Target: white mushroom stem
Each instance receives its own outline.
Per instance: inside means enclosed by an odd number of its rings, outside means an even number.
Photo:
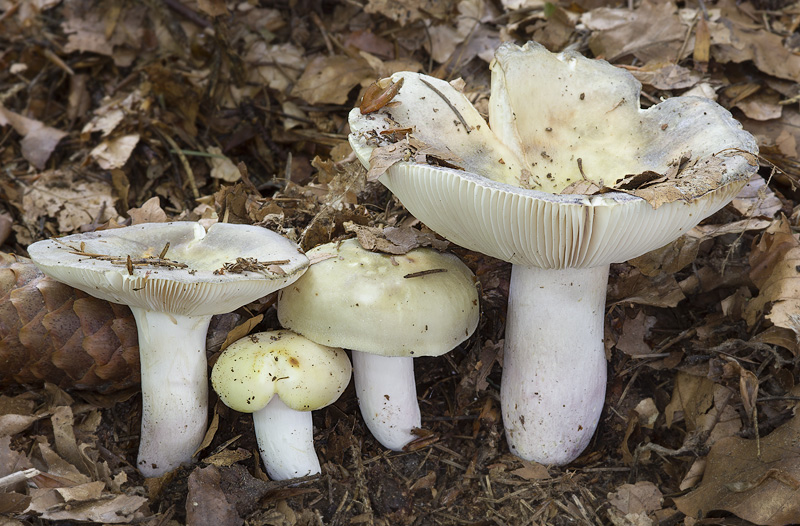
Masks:
[[[283,480],[321,473],[321,467],[314,448],[312,415],[311,411],[298,411],[287,407],[276,394],[265,407],[253,413],[255,432],[260,452],[268,474],[272,480]]]
[[[184,462],[189,461],[201,443],[206,430],[208,381],[206,353],[206,336],[211,316],[185,316],[145,310],[137,307],[130,307],[137,323],[140,353],[142,401],[141,437],[137,464],[140,471],[147,477],[159,476],[174,469]]]
[[[593,437],[604,403],[607,372],[603,341],[604,313],[609,266],[585,269],[550,270],[514,265],[512,271],[506,326],[501,398],[504,425],[511,452],[523,458],[545,464],[564,465],[577,458]]]
[[[352,351],[352,357],[354,383],[362,416],[372,435],[385,447],[392,450],[399,451],[407,444],[416,438],[410,430],[421,427],[421,417],[416,395],[416,389],[412,357],[389,357],[356,351]]]

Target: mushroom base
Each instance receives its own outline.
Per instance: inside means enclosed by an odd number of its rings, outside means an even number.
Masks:
[[[368,428],[374,437],[385,447],[399,452],[407,444],[416,438],[411,431],[421,426],[421,416],[416,394],[416,389],[412,357],[388,357],[352,350],[353,374],[355,387],[361,413]]]
[[[321,473],[321,467],[314,448],[312,415],[311,411],[298,411],[287,407],[276,394],[265,407],[253,413],[255,432],[261,456],[268,474],[272,480],[283,480]]]
[[[141,473],[147,477],[156,477],[175,469],[181,464],[190,460],[202,441],[206,430],[208,381],[206,351],[206,336],[211,316],[185,316],[148,311],[137,307],[132,307],[138,330],[141,368],[142,410],[141,435],[137,465]]]
[[[604,403],[607,372],[603,341],[605,301],[609,267],[551,270],[514,265],[512,269],[506,327],[501,396],[503,420],[510,451],[518,456],[544,464],[564,465],[578,457],[593,437]]]

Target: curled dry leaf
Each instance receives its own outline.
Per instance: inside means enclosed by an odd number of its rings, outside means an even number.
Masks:
[[[754,326],[759,319],[763,315],[776,326],[790,329],[800,333],[798,313],[800,313],[800,253],[800,242],[786,219],[782,218],[773,222],[759,239],[755,240],[750,256],[751,271],[750,277],[759,289],[759,295],[747,304],[745,316],[749,326]]]
[[[800,523],[800,454],[797,443],[800,432],[800,415],[799,414],[759,441],[732,437],[721,439],[713,446],[707,458],[705,473],[699,487],[687,496],[675,498],[675,503],[680,511],[692,517],[718,510],[728,511],[745,520],[760,525],[777,526]]]
[[[23,138],[20,144],[23,156],[34,166],[39,169],[44,169],[51,154],[62,138],[66,136],[66,132],[50,127],[39,121],[25,117],[9,110],[0,104],[0,126],[11,125]]]
[[[438,250],[446,250],[449,243],[436,237],[432,232],[423,232],[411,227],[392,227],[382,228],[365,226],[350,222],[345,222],[344,227],[347,232],[355,233],[362,248],[367,250],[397,255],[404,254],[416,248],[423,247],[431,247]]]
[[[90,155],[97,163],[102,168],[108,170],[119,168],[125,165],[140,139],[140,135],[135,133],[104,140],[93,149],[91,150]]]

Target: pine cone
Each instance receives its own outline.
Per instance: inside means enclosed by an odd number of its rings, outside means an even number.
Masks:
[[[14,383],[27,384],[41,384],[46,381],[64,388],[103,390],[120,390],[139,383],[139,360],[137,331],[134,319],[129,307],[100,300],[45,276],[28,259],[0,252],[0,386]]]

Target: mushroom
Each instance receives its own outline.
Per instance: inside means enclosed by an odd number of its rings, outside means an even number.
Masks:
[[[478,296],[475,277],[462,261],[453,255],[422,248],[400,255],[390,255],[367,251],[354,238],[343,242],[321,245],[307,252],[311,259],[330,257],[312,265],[302,279],[279,293],[277,306],[279,323],[318,343],[350,349],[352,353],[354,382],[362,415],[373,436],[384,446],[393,450],[400,450],[415,437],[411,430],[421,426],[420,411],[416,396],[413,356],[438,356],[449,351],[468,338],[476,328],[479,316]]]
[[[252,413],[259,449],[268,474],[275,481],[320,473],[320,465],[314,449],[312,416],[311,411],[323,408],[337,400],[348,384],[351,373],[351,365],[344,350],[317,344],[291,331],[281,330],[253,334],[236,341],[221,354],[213,368],[211,376],[212,386],[225,404],[236,411]]]
[[[137,468],[147,477],[159,476],[190,460],[200,444],[206,430],[207,412],[207,369],[205,337],[212,316],[232,311],[297,280],[309,263],[294,243],[267,229],[248,225],[214,224],[206,231],[200,224],[191,222],[145,224],[42,241],[32,244],[28,249],[31,258],[46,275],[103,300],[129,305],[136,320],[141,364],[142,420]]]
[[[639,107],[640,85],[629,73],[600,60],[587,59],[572,51],[553,55],[537,43],[501,45],[493,62],[488,126],[464,95],[444,81],[410,72],[397,73],[378,84],[404,81],[393,102],[365,115],[357,108],[350,112],[350,142],[362,163],[380,171],[391,165],[380,179],[417,218],[453,243],[513,263],[506,324],[501,403],[507,439],[513,454],[546,464],[568,464],[589,444],[603,408],[606,377],[603,337],[604,306],[609,264],[628,260],[669,243],[731,200],[757,169],[755,141],[725,109],[708,99],[676,96],[644,110]],[[397,141],[397,130],[412,129],[407,138]]]

